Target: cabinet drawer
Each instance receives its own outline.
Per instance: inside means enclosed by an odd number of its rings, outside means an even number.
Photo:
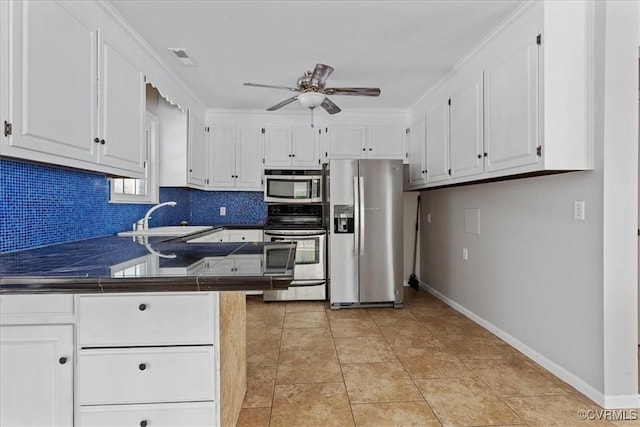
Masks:
[[[186,347],[83,350],[78,353],[78,399],[80,405],[152,403],[214,400],[215,383],[214,372],[214,350],[212,346]]]
[[[80,407],[79,414],[79,425],[97,427],[136,426],[144,425],[145,420],[148,427],[186,427],[205,426],[210,427],[215,425],[215,406],[214,402],[157,404],[147,405],[124,405]]]
[[[138,294],[95,296],[80,296],[78,305],[79,317],[78,341],[81,348],[92,347],[140,346],[161,345],[183,345],[212,344],[214,335],[214,298],[212,294],[198,293],[200,294],[168,294],[158,295]]]
[[[63,320],[70,321],[73,316],[73,295],[2,295],[0,298],[0,324],[7,324],[36,323],[51,323]]]

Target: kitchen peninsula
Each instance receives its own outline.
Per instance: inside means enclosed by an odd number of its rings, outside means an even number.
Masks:
[[[286,289],[293,277],[295,244],[251,242],[189,243],[188,238],[146,237],[127,238],[107,236],[0,255],[0,372],[3,379],[0,392],[0,425],[12,425],[28,423],[40,425],[234,425],[246,390],[246,327],[244,291]]]

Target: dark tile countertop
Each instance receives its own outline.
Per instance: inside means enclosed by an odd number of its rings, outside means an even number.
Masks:
[[[40,248],[0,254],[0,294],[49,293],[74,293],[188,291],[260,290],[286,289],[292,280],[295,256],[295,243],[247,242],[212,243],[186,243],[189,238],[215,232],[222,228],[259,228],[255,226],[216,227],[212,230],[181,238],[161,237],[150,237],[140,238],[108,236],[47,246]],[[253,267],[247,273],[228,265],[236,260]]]

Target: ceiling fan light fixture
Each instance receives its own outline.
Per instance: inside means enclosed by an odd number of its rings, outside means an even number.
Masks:
[[[317,92],[304,92],[298,95],[298,99],[304,107],[312,109],[317,107],[322,104],[326,96]]]

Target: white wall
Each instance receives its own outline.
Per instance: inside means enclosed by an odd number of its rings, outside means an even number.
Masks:
[[[638,2],[601,2],[596,9],[596,46],[594,74],[594,114],[595,170],[422,192],[421,279],[450,303],[482,323],[493,328],[507,340],[594,400],[608,407],[637,406],[637,316],[636,252],[637,196],[637,80]],[[480,208],[480,235],[464,233],[464,208]],[[586,221],[572,220],[573,200],[586,200]],[[462,248],[468,248],[469,261],[462,261]],[[426,223],[426,214],[431,213],[431,224]]]

